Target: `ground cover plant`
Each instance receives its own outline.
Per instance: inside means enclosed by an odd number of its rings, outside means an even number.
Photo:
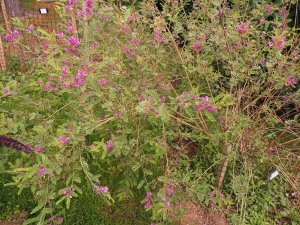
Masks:
[[[116,1],[110,2],[69,0],[57,2],[57,9],[62,21],[62,30],[49,32],[15,20],[14,29],[5,33],[6,44],[20,44],[32,58],[28,71],[24,73],[1,73],[0,135],[1,151],[0,169],[6,187],[17,187],[19,194],[28,196],[28,202],[21,207],[31,212],[24,224],[188,224],[184,220],[189,204],[224,212],[231,224],[299,224],[299,161],[300,139],[299,108],[300,96],[299,31],[289,16],[289,10],[298,2],[240,1],[135,1]],[[28,37],[35,41],[27,43]]]

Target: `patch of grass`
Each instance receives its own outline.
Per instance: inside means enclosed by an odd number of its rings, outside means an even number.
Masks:
[[[9,187],[3,186],[7,183],[11,182],[11,176],[8,174],[0,173],[0,221],[5,220],[10,220],[16,214],[22,211],[26,211],[30,212],[30,211],[34,206],[33,197],[30,191],[28,190],[24,190],[20,195],[16,194],[18,193],[18,188],[13,186],[14,187],[8,186]]]
[[[137,199],[128,200],[128,201],[117,202],[110,206],[107,206],[99,196],[95,195],[95,193],[89,189],[84,190],[84,194],[80,196],[71,204],[71,208],[66,212],[65,221],[65,225],[131,225],[139,225],[150,224],[150,220],[149,216],[145,213],[144,209]]]

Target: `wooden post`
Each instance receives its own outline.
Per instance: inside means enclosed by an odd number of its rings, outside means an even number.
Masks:
[[[8,30],[12,29],[11,28],[8,13],[7,15],[6,3],[5,5],[5,0],[1,0],[1,6],[4,19],[7,31]]]
[[[0,34],[0,60],[1,70],[4,71],[7,69],[6,61],[4,53],[4,48],[2,42],[2,38]]]

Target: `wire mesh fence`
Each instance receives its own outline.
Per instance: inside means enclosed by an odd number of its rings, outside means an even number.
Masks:
[[[59,17],[55,9],[56,5],[56,1],[50,0],[43,1],[33,0],[28,1],[26,0],[22,2],[22,0],[1,0],[1,9],[0,20],[2,27],[6,28],[6,30],[13,30],[11,23],[14,18],[18,19],[30,29],[33,28],[35,29],[39,27],[48,32],[51,32],[60,30]],[[18,59],[20,63],[24,63],[34,56],[19,43],[17,42],[13,42],[9,44],[5,43],[2,48],[4,52],[1,55],[1,47],[0,50],[0,56],[5,55],[4,62],[6,58],[12,58]],[[41,41],[31,35],[27,37],[26,34],[23,38],[23,44],[29,46],[33,46],[37,44],[41,44]],[[21,3],[26,3],[28,4],[18,4]]]

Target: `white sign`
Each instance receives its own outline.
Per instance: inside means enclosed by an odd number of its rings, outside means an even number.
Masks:
[[[48,13],[48,9],[44,8],[41,8],[39,9],[41,14],[47,14]]]

